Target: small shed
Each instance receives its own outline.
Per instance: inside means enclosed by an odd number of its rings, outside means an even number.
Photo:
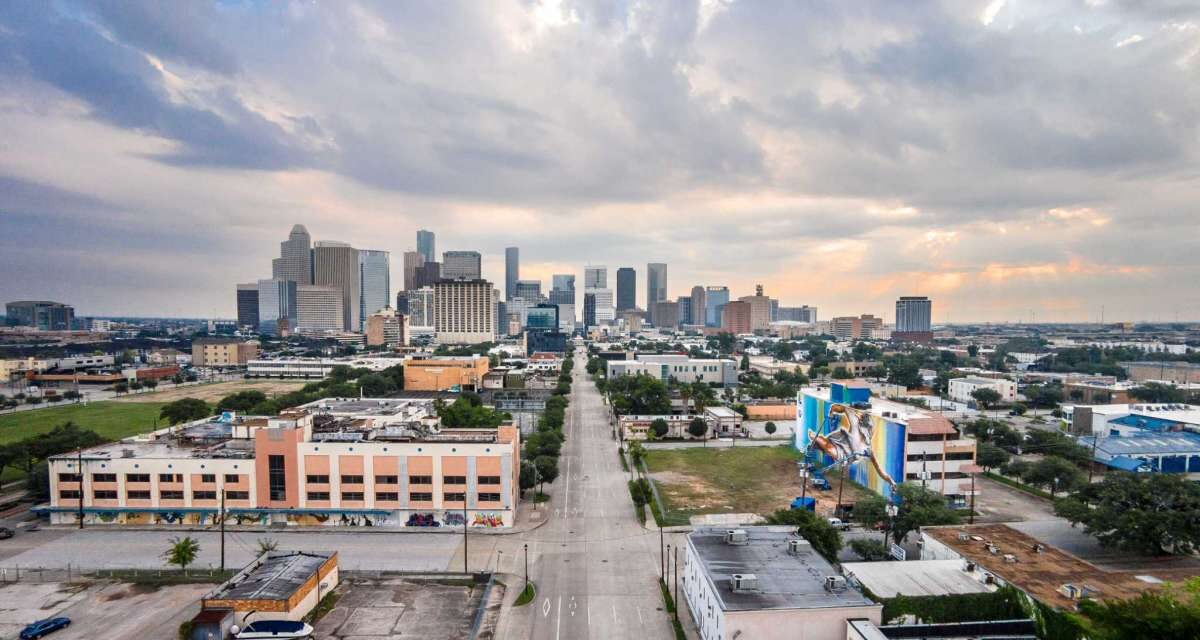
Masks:
[[[300,620],[312,610],[322,598],[338,586],[339,576],[336,552],[316,551],[271,551],[262,555],[232,578],[201,599],[202,614],[208,611],[233,612],[232,624],[244,625],[252,613],[252,621],[265,619]]]

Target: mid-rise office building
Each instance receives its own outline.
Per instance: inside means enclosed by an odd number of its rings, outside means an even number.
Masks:
[[[344,320],[342,291],[337,287],[313,285],[297,285],[296,290],[296,321],[293,329],[297,332],[311,332],[340,331]]]
[[[234,338],[207,337],[194,339],[192,343],[192,357],[191,364],[195,367],[239,367],[246,366],[249,361],[257,358],[259,353],[259,343],[255,341],[246,341]]]
[[[435,317],[434,311],[435,293],[433,287],[424,287],[416,290],[407,292],[406,299],[407,324],[411,327],[430,328],[434,327]]]
[[[414,251],[408,251],[403,254],[403,290],[408,291],[418,288],[416,284],[417,271],[425,264],[424,256],[420,252]]]
[[[590,265],[585,267],[584,276],[584,285],[585,289],[591,288],[596,289],[607,288],[607,267],[603,265]]]
[[[390,261],[389,252],[376,250],[359,250],[360,276],[360,307],[359,312],[362,326],[360,330],[365,327],[365,320],[367,316],[390,306],[391,302],[390,285]]]
[[[406,361],[404,367],[404,389],[411,391],[420,391],[477,390],[482,388],[484,376],[489,372],[489,360],[487,356],[476,355],[474,356],[437,356],[426,358],[414,358]]]
[[[297,320],[297,284],[290,280],[265,279],[258,281],[258,295],[259,305],[258,314],[259,322],[258,329],[260,333],[279,336],[288,335],[295,329]]]
[[[895,328],[892,333],[892,340],[927,343],[932,341],[933,337],[931,329],[931,308],[932,304],[928,297],[906,296],[899,298],[896,302],[896,321]]]
[[[764,295],[762,285],[756,285],[756,292],[754,296],[744,296],[737,299],[741,302],[744,302],[750,305],[750,328],[751,332],[762,331],[768,330],[771,320],[771,299]]]
[[[590,307],[592,320],[589,322],[585,320],[585,324],[589,327],[610,323],[615,319],[614,298],[612,289],[604,288],[585,289],[585,317],[589,311],[589,295],[591,300]]]
[[[559,305],[547,304],[537,305],[527,310],[525,335],[527,353],[544,352],[551,352],[560,353],[565,351],[567,334],[560,331]]]
[[[651,322],[657,325],[657,320],[654,316],[654,311],[657,303],[667,301],[667,263],[647,263],[647,298],[646,309],[650,316]]]
[[[367,316],[365,332],[367,346],[384,346],[391,347],[404,346],[409,344],[406,323],[406,316],[389,307]]]
[[[436,261],[435,233],[423,229],[416,232],[417,252],[423,256],[425,262],[432,262]]]
[[[690,297],[691,301],[691,313],[688,320],[689,324],[700,326],[706,326],[706,292],[703,286],[697,285],[692,288]]]
[[[678,302],[661,301],[654,304],[654,308],[652,314],[655,319],[654,323],[656,327],[664,329],[674,329],[678,327],[680,314]]]
[[[44,331],[67,331],[72,329],[74,324],[74,310],[72,306],[61,303],[49,301],[14,301],[6,304],[6,322],[11,325],[32,327]]]
[[[627,267],[622,267],[617,269],[616,274],[616,307],[617,311],[622,311],[636,308],[636,272],[633,268]]]
[[[948,388],[948,394],[951,400],[966,404],[975,404],[972,393],[980,389],[990,389],[995,391],[999,394],[1001,403],[1014,403],[1017,398],[1017,383],[1005,378],[988,378],[969,376],[968,377],[949,379]]]
[[[507,247],[505,251],[505,300],[509,300],[514,297],[522,294],[518,293],[517,288],[520,270],[519,265],[519,247]]]
[[[360,331],[361,290],[360,279],[360,262],[358,250],[346,243],[333,241],[318,241],[313,250],[313,267],[314,273],[313,284],[338,288],[342,295],[342,309],[343,319],[341,329],[348,331]]]
[[[507,527],[513,524],[519,488],[520,436],[518,428],[506,425],[493,429],[442,428],[431,401],[378,398],[360,399],[327,398],[272,416],[226,415],[50,458],[50,505],[38,508],[55,524],[73,524],[81,511],[86,523],[98,526],[143,525],[203,526],[215,524],[221,507],[238,515],[239,522],[265,526],[353,526],[376,527],[432,526]]]
[[[843,340],[850,339],[867,339],[873,337],[875,332],[883,328],[883,320],[867,313],[857,317],[850,316],[833,318],[830,322],[830,332],[836,337]]]
[[[681,296],[677,298],[678,312],[677,325],[686,325],[691,323],[692,311],[692,299],[688,296]]]
[[[257,283],[237,284],[236,298],[237,310],[237,323],[239,327],[253,327],[256,332],[260,323],[258,314],[259,306],[259,291]]]
[[[750,303],[738,300],[723,305],[721,326],[722,330],[736,335],[752,333],[752,307]]]
[[[776,313],[776,321],[782,321],[801,322],[813,324],[817,322],[817,308],[804,305],[799,307],[779,307]]]
[[[443,253],[443,260],[441,266],[441,278],[451,280],[477,280],[481,278],[481,253],[474,251],[448,251]]]
[[[434,318],[435,338],[439,343],[470,344],[493,341],[496,334],[496,304],[498,300],[491,283],[485,280],[453,280],[445,279],[434,284]]]
[[[272,267],[272,278],[279,280],[291,280],[300,285],[313,283],[313,268],[311,248],[311,238],[304,225],[295,224],[289,234],[289,239],[280,243],[280,257],[273,260]]]
[[[722,323],[722,316],[723,306],[728,303],[730,299],[730,295],[728,287],[722,286],[708,286],[705,291],[705,312],[706,326],[715,327],[720,327]]]

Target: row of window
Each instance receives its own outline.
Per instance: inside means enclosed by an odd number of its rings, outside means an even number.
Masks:
[[[147,490],[128,490],[125,497],[130,500],[151,500],[151,492]],[[114,490],[95,490],[92,497],[96,500],[117,500],[118,492]],[[159,492],[159,498],[163,500],[184,500],[184,492],[176,490],[164,490]],[[217,491],[192,491],[192,500],[217,500]],[[249,491],[226,491],[227,500],[249,500]],[[60,499],[78,499],[80,495],[79,490],[60,490]]]
[[[117,473],[95,473],[91,475],[92,482],[100,483],[117,482]],[[149,483],[151,474],[139,473],[125,474],[125,482],[130,483]],[[183,483],[183,474],[158,474],[159,483]],[[79,482],[81,475],[74,473],[58,473],[59,482]],[[241,481],[242,476],[238,474],[224,474],[224,482],[228,484],[235,484]],[[216,483],[216,474],[201,474],[200,483]]]
[[[432,492],[409,492],[409,500],[413,502],[430,502],[434,499]],[[330,501],[330,492],[320,491],[309,491],[306,498],[310,501]],[[442,499],[447,502],[464,502],[467,494],[459,492],[445,492]],[[376,501],[399,501],[399,494],[395,492],[376,492],[375,497]],[[364,492],[342,492],[341,497],[342,501],[364,501]],[[498,502],[502,499],[500,493],[478,493],[478,500],[484,502]]]
[[[310,474],[305,477],[308,484],[328,484],[331,476],[324,474]],[[399,484],[399,477],[395,475],[375,475],[375,483],[385,485]],[[426,475],[410,475],[409,484],[416,485],[433,484],[433,477]],[[450,485],[467,485],[467,476],[443,476],[443,484]],[[478,476],[477,480],[479,485],[501,485],[501,476]],[[363,475],[340,475],[341,484],[363,484],[364,479]]]
[[[937,480],[964,479],[969,477],[969,474],[962,472],[946,472],[943,474],[940,472],[932,471],[928,471],[929,480]],[[917,481],[921,480],[920,473],[907,473],[905,479]]]
[[[919,462],[923,460],[927,462],[940,461],[943,459],[941,453],[930,453],[926,454],[907,454],[906,459],[911,462]],[[950,461],[957,460],[973,460],[974,456],[973,452],[968,451],[966,452],[953,452],[945,454],[945,459]]]

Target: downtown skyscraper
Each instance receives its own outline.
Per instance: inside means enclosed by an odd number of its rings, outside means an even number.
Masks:
[[[617,269],[616,276],[616,307],[617,311],[629,310],[636,308],[636,272],[633,268],[627,267],[622,267]]]
[[[365,330],[365,326],[367,317],[391,305],[390,280],[390,252],[377,250],[359,250],[359,330]]]
[[[313,260],[314,284],[339,288],[342,294],[342,310],[343,316],[342,329],[346,331],[360,331],[360,273],[359,252],[347,243],[332,241],[318,241],[313,249]]]
[[[434,232],[422,229],[416,232],[417,252],[423,256],[425,262],[436,262],[436,256],[435,236]]]
[[[300,285],[313,283],[312,266],[311,237],[303,224],[295,224],[292,229],[287,240],[280,243],[280,257],[272,260],[272,278],[279,280],[288,280]]]
[[[505,249],[505,299],[510,300],[517,295],[516,289],[519,278],[519,247],[509,247]]]
[[[646,310],[650,315],[651,321],[657,324],[654,316],[656,303],[666,301],[667,295],[667,264],[663,263],[649,263],[647,266],[647,297]]]

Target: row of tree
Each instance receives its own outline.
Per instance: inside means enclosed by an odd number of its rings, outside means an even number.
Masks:
[[[547,399],[544,411],[539,418],[535,433],[526,438],[519,480],[521,492],[536,487],[541,487],[545,483],[554,481],[558,475],[558,461],[565,438],[564,428],[566,417],[565,413],[571,388],[571,374],[573,370],[573,356],[567,351],[554,394]]]
[[[54,427],[50,432],[33,435],[18,441],[0,445],[0,474],[8,467],[20,469],[27,475],[27,489],[35,500],[44,500],[49,498],[49,477],[47,460],[53,456],[105,443],[108,441],[94,431],[85,429],[70,421]]]

